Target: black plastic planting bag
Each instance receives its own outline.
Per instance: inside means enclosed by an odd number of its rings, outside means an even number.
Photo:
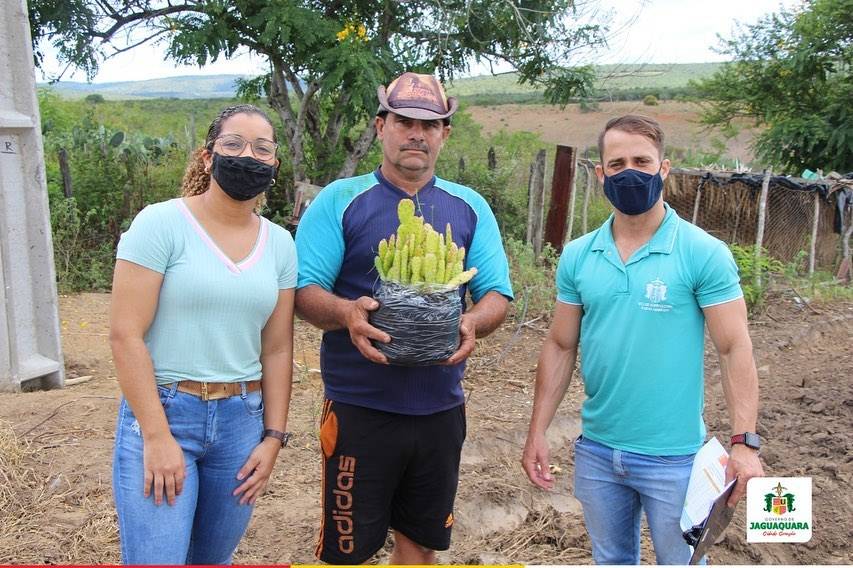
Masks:
[[[459,330],[462,307],[458,289],[437,291],[419,290],[392,282],[382,282],[374,297],[381,304],[378,309],[370,313],[369,320],[372,325],[389,334],[392,338],[390,343],[374,342],[375,347],[386,356],[391,364],[410,366],[427,366],[446,360],[458,349],[460,343]]]

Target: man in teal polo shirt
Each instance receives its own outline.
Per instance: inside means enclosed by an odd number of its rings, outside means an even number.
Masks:
[[[658,564],[687,564],[692,553],[681,534],[680,519],[693,458],[707,436],[702,418],[704,330],[706,324],[720,357],[721,373],[733,434],[726,479],[739,478],[728,504],[733,507],[743,497],[748,479],[762,474],[755,432],[758,402],[758,383],[747,326],[747,313],[734,260],[725,244],[682,219],[662,199],[663,182],[670,170],[669,160],[663,159],[663,132],[654,120],[633,114],[609,120],[598,141],[602,161],[595,171],[616,211],[600,228],[566,245],[557,270],[558,299],[551,328],[540,355],[531,423],[521,463],[532,483],[549,490],[555,485],[549,470],[549,448],[545,434],[568,387],[580,345],[582,374],[586,397],[582,409],[582,436],[575,442],[575,495],[582,504],[596,564],[639,564],[641,512],[645,510]]]

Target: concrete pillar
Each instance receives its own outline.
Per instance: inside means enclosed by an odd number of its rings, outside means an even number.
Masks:
[[[39,114],[37,103],[32,47],[25,0],[4,0],[0,23],[0,392],[62,387],[64,380],[64,367],[61,349],[55,274]]]

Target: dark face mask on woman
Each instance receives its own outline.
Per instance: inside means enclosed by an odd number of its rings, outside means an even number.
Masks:
[[[212,176],[227,195],[233,199],[240,201],[244,201],[254,198],[268,189],[274,181],[275,167],[261,162],[251,156],[226,156],[213,152]]]
[[[627,215],[638,215],[644,213],[653,207],[660,197],[663,186],[663,179],[660,174],[660,169],[656,174],[651,174],[637,170],[625,169],[617,174],[604,178],[604,192],[606,196],[616,209]]]

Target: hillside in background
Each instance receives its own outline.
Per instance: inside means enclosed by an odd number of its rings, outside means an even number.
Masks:
[[[598,78],[596,88],[603,93],[627,89],[674,89],[687,87],[690,80],[694,80],[712,75],[719,67],[721,63],[697,63],[693,64],[617,64],[596,66]],[[460,79],[452,83],[448,90],[456,96],[467,97],[492,93],[517,94],[529,94],[539,92],[530,86],[518,84],[515,72],[496,75],[489,75]]]
[[[239,75],[194,75],[136,81],[105,83],[61,82],[50,84],[39,83],[39,87],[46,87],[65,98],[83,98],[91,94],[98,94],[107,99],[118,100],[151,99],[185,99],[234,98],[236,91],[236,80],[245,76]]]
[[[680,95],[689,94],[688,81],[712,75],[721,64],[717,63],[688,64],[604,65],[596,67],[598,74],[596,100],[635,100],[651,93],[661,99],[670,99]],[[194,99],[233,98],[236,90],[236,80],[243,76],[237,75],[215,75],[211,76],[187,76],[127,82],[102,83],[60,82],[47,86],[64,98],[82,98],[91,94],[99,94],[107,99],[120,100],[143,99]],[[449,94],[457,96],[470,104],[543,103],[541,92],[527,85],[518,85],[515,73],[506,73],[458,79],[448,86]]]

